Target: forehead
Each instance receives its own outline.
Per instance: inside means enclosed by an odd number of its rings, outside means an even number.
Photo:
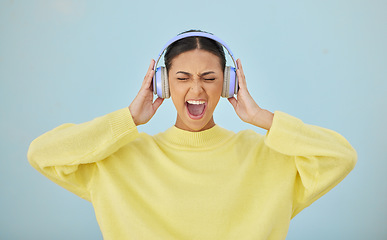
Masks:
[[[196,70],[200,69],[215,70],[223,71],[221,68],[221,62],[219,58],[219,57],[212,53],[204,50],[199,49],[195,49],[195,50],[188,51],[180,54],[174,58],[172,60],[171,69],[169,70],[173,71],[177,71],[183,69],[187,70],[192,69],[196,69]]]

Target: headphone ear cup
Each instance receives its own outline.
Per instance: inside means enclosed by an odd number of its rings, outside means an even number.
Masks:
[[[236,69],[234,67],[230,67],[230,97],[234,96],[233,95],[238,93],[239,87],[238,82],[238,78],[236,73]]]
[[[164,68],[166,67],[159,67],[157,68],[156,68],[153,79],[153,91],[155,95],[156,93],[158,97],[163,98],[168,98],[170,97],[169,86],[168,78],[166,69]]]
[[[227,66],[226,65],[224,72],[224,78],[222,92],[221,97],[226,98],[228,97],[228,93],[230,77],[230,72],[229,74],[230,68]]]
[[[161,67],[161,75],[162,91],[162,98],[169,98],[170,96],[169,83],[168,79],[168,75],[167,71],[165,67]]]
[[[224,79],[222,91],[222,95],[221,96],[225,98],[229,98],[234,96],[234,94],[236,94],[238,89],[237,82],[236,72],[234,67],[226,66],[225,68],[224,75]]]
[[[161,67],[159,67],[155,69],[155,72],[153,78],[153,93],[157,95],[158,97],[162,97],[162,93],[161,88],[162,90],[161,73]]]

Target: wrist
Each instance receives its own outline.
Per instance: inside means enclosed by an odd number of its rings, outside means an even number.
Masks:
[[[131,109],[131,104],[129,107],[128,105],[128,109],[130,114],[132,118],[134,123],[135,123],[136,126],[139,126],[140,125],[137,121],[133,114],[132,110]]]
[[[271,128],[274,116],[274,113],[271,112],[265,109],[262,109],[260,108],[255,115],[253,119],[253,125],[268,130]]]

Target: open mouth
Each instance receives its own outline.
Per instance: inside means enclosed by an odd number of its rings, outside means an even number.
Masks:
[[[205,112],[206,108],[206,102],[202,100],[188,100],[187,102],[186,100],[186,105],[188,114],[191,119],[198,119],[202,118]]]

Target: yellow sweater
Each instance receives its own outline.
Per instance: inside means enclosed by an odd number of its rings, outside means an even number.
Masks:
[[[281,112],[275,112],[273,124],[270,131],[264,136],[249,130],[234,133],[217,126],[203,132],[189,132],[173,127],[154,136],[138,132],[128,109],[124,108],[82,124],[64,124],[39,137],[32,142],[28,153],[28,158],[33,167],[58,184],[92,203],[103,235],[106,240],[154,239],[173,240],[237,240],[285,239],[291,218],[339,183],[354,167],[357,157],[356,152],[342,136],[330,130],[305,124],[298,119]]]

